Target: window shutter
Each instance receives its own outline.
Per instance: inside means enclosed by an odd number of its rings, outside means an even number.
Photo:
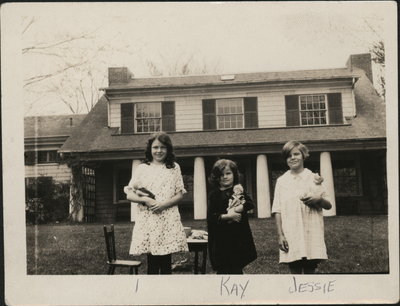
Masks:
[[[35,164],[36,156],[36,152],[34,151],[28,151],[24,153],[25,157],[25,165],[33,165]]]
[[[341,93],[332,93],[328,94],[328,100],[329,120],[329,124],[343,124],[342,100]]]
[[[214,99],[206,99],[202,101],[203,119],[203,130],[215,130],[216,128],[216,100]]]
[[[166,102],[162,102],[161,107],[162,105],[162,130],[166,132],[171,131],[175,131],[175,102],[173,101],[170,101]]]
[[[244,110],[245,124],[245,128],[257,128],[258,126],[258,108],[257,97],[247,97],[245,98],[244,99]]]
[[[121,106],[121,129],[120,129],[122,134],[127,133],[134,133],[134,103],[122,103]]]
[[[289,95],[285,96],[286,116],[286,125],[289,126],[299,126],[300,124],[299,114],[299,110],[298,95]]]

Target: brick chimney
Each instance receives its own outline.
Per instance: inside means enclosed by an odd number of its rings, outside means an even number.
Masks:
[[[371,61],[371,54],[369,53],[366,53],[362,54],[357,54],[351,55],[346,63],[346,67],[352,69],[355,67],[364,70],[371,83],[373,83],[373,78]]]
[[[119,84],[126,84],[130,81],[132,74],[128,69],[127,67],[109,67],[108,70],[108,74],[109,86]]]

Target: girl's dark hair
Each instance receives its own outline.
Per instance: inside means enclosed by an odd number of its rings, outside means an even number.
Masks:
[[[153,159],[153,155],[152,157],[151,150],[152,144],[156,139],[166,146],[167,150],[165,161],[164,161],[167,168],[174,168],[175,166],[174,161],[175,163],[175,156],[173,152],[173,149],[172,142],[169,136],[164,132],[158,132],[153,134],[148,138],[147,145],[145,151],[145,158],[144,163],[149,164]]]
[[[233,185],[235,185],[239,183],[239,175],[238,168],[236,164],[236,163],[231,160],[225,159],[220,159],[214,163],[209,179],[210,184],[214,187],[217,188],[219,187],[219,180],[223,173],[223,170],[227,167],[229,167],[233,173],[234,177],[234,180]]]
[[[298,141],[290,140],[292,141],[288,141],[283,147],[282,151],[282,155],[286,161],[289,156],[290,153],[293,148],[298,148],[301,153],[303,157],[303,161],[304,160],[309,156],[309,151],[307,147],[305,145]]]

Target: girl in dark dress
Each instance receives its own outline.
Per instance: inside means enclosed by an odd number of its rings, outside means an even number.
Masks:
[[[243,274],[243,268],[248,264],[256,259],[257,255],[251,231],[248,220],[247,211],[253,209],[254,205],[252,200],[245,192],[243,193],[244,199],[234,207],[228,210],[229,201],[232,197],[234,186],[239,183],[239,176],[237,166],[232,160],[220,159],[214,165],[209,180],[213,187],[212,191],[208,194],[208,206],[207,215],[209,256],[213,269],[217,271],[217,274]]]

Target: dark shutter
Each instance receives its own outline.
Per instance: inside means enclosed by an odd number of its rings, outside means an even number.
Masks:
[[[299,110],[298,95],[289,95],[285,96],[286,116],[286,125],[289,126],[299,126],[300,124],[299,114]]]
[[[258,126],[258,112],[257,97],[247,97],[245,98],[244,99],[244,108],[245,124],[245,128],[257,128]]]
[[[162,102],[162,130],[166,132],[171,131],[175,131],[175,102],[173,101],[170,101],[166,102]]]
[[[134,133],[134,103],[122,103],[121,106],[121,133]]]
[[[216,100],[214,99],[206,99],[202,101],[203,119],[203,130],[215,130],[216,128]]]
[[[24,155],[25,157],[25,165],[33,165],[35,164],[36,156],[36,152],[34,151],[27,151],[27,153],[26,151]]]
[[[341,93],[332,93],[328,94],[328,100],[329,120],[329,124],[343,124],[342,100]]]

